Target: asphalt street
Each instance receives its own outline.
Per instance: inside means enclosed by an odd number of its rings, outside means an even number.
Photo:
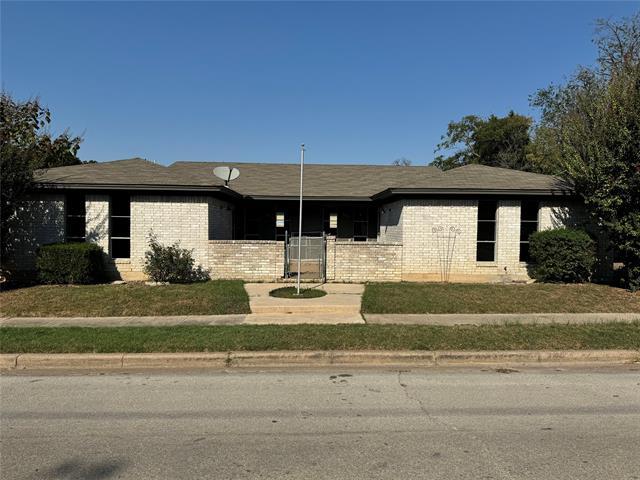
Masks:
[[[407,479],[640,479],[640,365],[604,370],[411,370],[305,370],[257,372],[170,372],[54,375],[4,375],[0,378],[1,476],[7,479]]]

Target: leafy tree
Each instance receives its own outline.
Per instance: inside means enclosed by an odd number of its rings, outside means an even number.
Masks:
[[[7,92],[0,92],[0,99],[0,255],[4,255],[6,244],[5,237],[10,219],[14,211],[16,201],[28,191],[32,184],[34,170],[69,165],[80,164],[77,154],[82,138],[71,136],[67,131],[54,138],[48,130],[51,119],[50,111],[41,105],[38,99],[21,102],[14,100]]]
[[[470,164],[478,164],[522,170],[532,170],[533,166],[528,161],[526,151],[530,141],[529,131],[531,127],[532,121],[529,117],[523,116],[511,111],[506,117],[499,117],[492,115],[485,119],[472,115],[463,117],[460,121],[449,123],[447,133],[442,137],[442,141],[437,145],[436,152],[455,150],[450,156],[438,155],[432,164],[444,170]]]
[[[399,157],[401,158],[395,159],[392,163],[392,165],[397,166],[410,166],[412,165],[412,161],[411,160],[404,157]]]
[[[536,136],[544,135],[541,145],[546,146],[546,161],[558,173],[574,183],[576,191],[582,198],[593,221],[613,244],[619,253],[625,266],[625,277],[631,290],[640,290],[640,16],[640,12],[632,17],[617,22],[598,20],[595,40],[599,53],[597,66],[592,68],[581,67],[564,85],[552,86],[537,92],[531,103],[541,109],[541,120]]]

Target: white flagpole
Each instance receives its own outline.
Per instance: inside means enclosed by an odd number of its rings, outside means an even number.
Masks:
[[[298,261],[297,284],[297,295],[300,295],[301,269],[301,242],[302,224],[303,182],[304,158],[305,147],[303,143],[301,146],[300,169],[300,187],[299,210],[299,226],[298,249]]]

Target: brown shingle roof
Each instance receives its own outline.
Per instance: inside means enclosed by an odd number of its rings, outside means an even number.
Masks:
[[[304,197],[370,197],[390,186],[400,186],[411,181],[427,184],[433,177],[442,175],[441,171],[433,167],[402,167],[390,166],[305,164],[304,171]],[[254,197],[298,197],[300,168],[298,164],[234,163],[191,162],[177,162],[167,168],[181,178],[193,183],[214,181],[219,185],[224,184],[212,174],[214,166],[226,165],[240,169],[240,177],[230,182],[230,187],[241,194]]]
[[[507,191],[522,191],[540,192],[544,191],[560,193],[568,193],[569,187],[563,180],[553,176],[482,165],[472,164],[445,171],[439,177],[432,179],[427,186],[420,182],[409,182],[401,187],[407,189],[422,189],[459,191],[466,190]]]
[[[446,192],[457,193],[500,192],[565,193],[568,187],[558,179],[550,176],[478,165],[470,165],[443,172],[434,167],[424,166],[402,166],[305,164],[304,197],[329,198],[369,198],[386,194],[409,192],[413,193]],[[111,188],[185,189],[224,190],[224,182],[213,175],[213,168],[222,165],[238,167],[241,176],[229,184],[231,190],[241,195],[257,198],[270,197],[297,197],[299,190],[299,164],[238,163],[230,162],[177,162],[167,167],[137,158],[126,160],[53,168],[37,174],[38,183],[61,187]]]

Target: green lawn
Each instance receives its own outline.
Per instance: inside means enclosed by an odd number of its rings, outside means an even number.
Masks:
[[[148,286],[143,283],[132,283],[120,285],[38,286],[0,292],[0,316],[130,316],[178,315],[239,314],[250,312],[248,297],[241,281],[210,281],[185,285],[176,284],[155,286]]]
[[[362,313],[412,314],[437,313],[600,313],[608,312],[617,313],[640,313],[640,293],[631,293],[625,290],[604,285],[588,284],[569,285],[553,284],[454,284],[429,283],[372,283],[366,285],[362,303]]]
[[[355,349],[384,350],[498,350],[527,349],[640,349],[640,322],[579,325],[556,324],[548,325],[450,326],[397,325],[280,325],[194,326],[155,327],[50,327],[46,328],[20,327],[0,327],[0,352],[5,353],[174,352],[200,352],[278,350],[351,350]]]

